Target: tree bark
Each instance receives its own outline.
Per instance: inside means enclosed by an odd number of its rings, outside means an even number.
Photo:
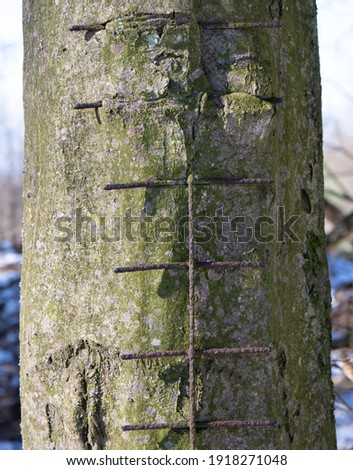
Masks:
[[[335,447],[332,387],[330,377],[330,293],[327,275],[323,222],[323,182],[320,86],[315,2],[311,0],[274,1],[122,0],[56,0],[49,5],[45,0],[24,1],[26,153],[25,180],[24,259],[22,284],[21,359],[22,429],[25,449],[188,449],[188,429],[122,431],[124,425],[189,422],[190,397],[188,356],[123,360],[123,354],[181,350],[190,351],[188,269],[114,273],[114,268],[144,264],[188,262],[190,243],[187,227],[188,204],[187,177],[194,178],[195,261],[246,261],[264,263],[265,268],[229,269],[195,268],[195,348],[200,349],[247,347],[271,347],[270,354],[196,355],[195,362],[196,421],[274,420],[275,426],[196,428],[197,449],[331,449]],[[104,191],[105,184],[178,179],[179,185]],[[197,184],[212,178],[273,178],[274,184]],[[282,27],[248,25],[253,22],[281,22]],[[73,109],[77,103],[96,103],[93,109]],[[68,31],[74,25],[89,25],[88,31]]]

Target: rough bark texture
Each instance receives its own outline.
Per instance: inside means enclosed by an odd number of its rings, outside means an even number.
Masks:
[[[169,216],[175,221],[187,215],[187,193],[185,187],[132,189],[117,193],[102,190],[107,183],[180,178],[192,174],[197,177],[273,177],[274,186],[200,187],[196,190],[197,215],[205,215],[246,216],[250,221],[266,215],[277,219],[278,207],[285,207],[286,217],[301,216],[293,227],[299,242],[290,241],[280,220],[275,241],[239,243],[234,232],[227,242],[215,238],[196,245],[197,259],[225,261],[247,260],[267,262],[265,270],[217,271],[198,270],[196,280],[196,347],[273,346],[269,356],[197,357],[197,419],[202,420],[276,419],[276,428],[198,430],[198,449],[333,449],[335,444],[329,357],[330,341],[329,307],[330,299],[324,247],[320,91],[315,2],[311,0],[266,1],[262,0],[142,0],[28,0],[24,2],[26,147],[24,251],[21,334],[22,341],[21,374],[24,447],[30,449],[188,449],[188,431],[165,430],[121,432],[121,425],[188,420],[188,364],[184,357],[122,362],[120,353],[188,348],[188,279],[184,271],[158,271],[117,275],[112,272],[116,266],[188,260],[187,242],[163,235],[163,240],[151,240],[123,227],[121,240],[109,242],[98,234],[92,241],[89,222],[83,221],[81,240],[71,237],[78,216],[111,221],[131,208],[131,214],[142,222]],[[200,23],[272,21],[283,20],[282,29],[209,29]],[[97,32],[68,32],[72,24],[106,24],[105,29]],[[73,111],[76,103],[103,100],[102,109]],[[283,103],[271,103],[258,97],[282,97]],[[63,222],[55,222],[59,216],[73,217]]]

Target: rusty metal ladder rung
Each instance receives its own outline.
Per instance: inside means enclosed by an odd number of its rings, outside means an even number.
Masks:
[[[197,23],[201,29],[208,30],[231,30],[254,29],[270,29],[275,28],[275,29],[283,27],[283,21],[274,21],[252,22],[224,22],[220,21],[210,22],[206,22],[198,21]],[[80,32],[82,31],[94,33],[104,30],[106,30],[107,24],[112,20],[100,23],[88,24],[80,24],[71,26],[69,29],[70,32]],[[165,16],[160,19],[167,20],[174,20],[176,15],[172,15],[168,18]],[[123,18],[115,18],[118,20]],[[151,19],[158,19],[158,17]]]
[[[222,356],[240,355],[253,354],[267,354],[273,351],[271,347],[263,347],[261,346],[257,347],[252,347],[223,348],[201,349],[195,349],[195,355],[198,356],[215,356],[213,357]],[[143,359],[147,359],[169,357],[182,357],[188,355],[188,350],[171,350],[169,351],[155,351],[151,352],[137,353],[121,354],[119,359],[126,360]]]
[[[189,262],[162,263],[119,267],[113,270],[117,274],[158,270],[189,270],[189,350],[162,351],[120,354],[120,359],[125,360],[138,360],[169,357],[188,357],[189,365],[189,397],[190,405],[188,422],[180,423],[127,424],[122,426],[123,432],[169,429],[189,429],[190,441],[190,449],[195,449],[196,429],[250,427],[272,427],[276,425],[276,420],[251,420],[241,421],[237,420],[217,421],[196,421],[195,358],[197,356],[211,356],[215,357],[248,354],[267,354],[272,351],[272,347],[250,347],[228,348],[196,349],[194,342],[195,329],[194,306],[194,275],[195,269],[241,269],[250,268],[257,269],[266,267],[263,262],[245,261],[222,262],[216,261],[195,261],[193,227],[194,207],[194,185],[240,185],[273,184],[274,180],[270,178],[245,178],[241,179],[229,178],[219,178],[198,180],[191,177],[182,179],[159,181],[154,180],[141,182],[105,185],[104,189],[108,191],[141,188],[172,187],[188,187],[189,249]]]
[[[189,224],[189,261],[182,263],[165,263],[150,265],[141,265],[115,268],[114,273],[123,273],[143,271],[179,269],[189,270],[189,349],[181,351],[161,351],[136,354],[121,354],[121,359],[125,360],[164,357],[188,356],[189,362],[189,381],[190,411],[188,423],[129,425],[122,426],[123,431],[162,429],[189,429],[190,435],[190,448],[195,449],[195,429],[200,428],[233,427],[251,427],[258,426],[262,427],[275,426],[277,421],[271,420],[225,421],[211,421],[197,422],[195,416],[196,409],[195,390],[195,381],[194,358],[198,355],[214,356],[238,354],[254,354],[271,352],[271,347],[220,348],[201,350],[194,347],[194,271],[201,268],[220,269],[263,268],[265,263],[245,261],[232,262],[202,261],[194,261],[193,215],[193,186],[204,184],[208,185],[215,184],[225,185],[232,184],[271,184],[275,182],[270,178],[227,179],[217,179],[200,181],[189,178],[170,181],[154,181],[120,184],[110,184],[105,186],[105,190],[129,189],[143,187],[188,186]],[[198,21],[199,28],[205,30],[233,30],[267,28],[281,28],[284,24],[280,21],[250,22],[202,22]],[[105,22],[86,25],[75,25],[68,29],[71,31],[84,31],[94,33],[106,29],[109,20]],[[103,100],[93,102],[77,103],[73,108],[77,110],[96,109],[103,107]],[[269,98],[257,96],[259,99],[273,103],[283,102],[281,98]],[[167,17],[177,22],[175,12]]]

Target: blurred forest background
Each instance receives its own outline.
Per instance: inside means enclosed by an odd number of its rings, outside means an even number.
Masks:
[[[323,114],[324,128],[326,229],[333,301],[332,317],[333,333],[332,368],[336,399],[335,409],[339,449],[353,449],[353,64],[353,0],[317,0],[319,16],[319,32],[323,93]],[[23,54],[21,16],[22,0],[0,0],[0,449],[21,449],[20,434],[20,422],[18,364],[19,290],[21,256],[23,133],[22,84],[22,58]]]
[[[0,242],[12,240],[19,249],[21,240],[22,206],[22,180],[23,144],[22,73],[22,58],[23,54],[21,16],[21,0],[13,0],[9,2],[4,0],[0,0],[0,125]]]

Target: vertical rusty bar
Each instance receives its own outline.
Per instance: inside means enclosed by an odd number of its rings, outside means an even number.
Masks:
[[[193,178],[191,174],[187,179],[188,189],[188,198],[189,234],[188,238],[189,248],[189,326],[189,348],[188,352],[189,366],[189,398],[190,402],[189,415],[189,425],[190,447],[191,451],[195,449],[196,431],[196,399],[195,395],[196,391],[195,380],[195,343],[194,339],[195,331],[194,303],[195,299],[194,270],[195,270],[194,247],[193,224],[194,203],[193,184]]]

